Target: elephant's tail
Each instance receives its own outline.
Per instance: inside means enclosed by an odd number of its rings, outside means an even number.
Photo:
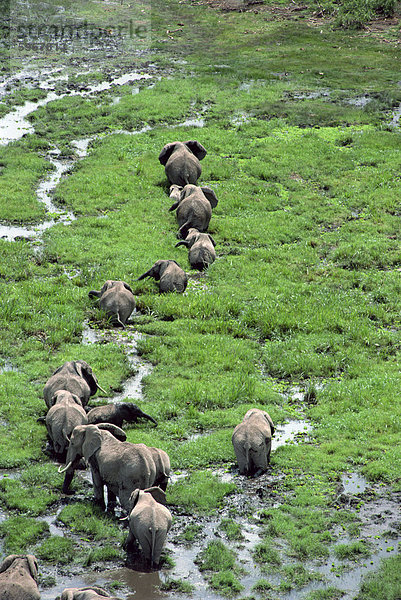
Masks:
[[[149,529],[151,537],[151,560],[152,566],[157,565],[158,565],[160,557],[156,554],[158,554],[156,546],[157,544],[157,531],[156,527],[150,527]]]
[[[117,310],[117,320],[120,325],[121,325],[124,330],[125,328],[125,326],[123,322],[121,321],[119,312]]]

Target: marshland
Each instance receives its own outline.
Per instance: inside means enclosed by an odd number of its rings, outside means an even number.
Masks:
[[[43,600],[54,600],[65,588],[97,585],[124,600],[166,599],[393,600],[400,597],[401,482],[400,478],[401,226],[400,130],[401,98],[398,4],[365,14],[337,9],[335,4],[221,2],[96,0],[44,2],[2,3],[0,94],[0,560],[11,554],[35,554],[39,564],[39,591]],[[147,568],[139,555],[126,553],[127,526],[120,509],[103,513],[94,503],[89,469],[76,472],[71,495],[63,494],[59,463],[48,450],[43,387],[55,369],[71,359],[89,362],[103,389],[91,398],[90,406],[131,400],[158,421],[157,427],[147,421],[123,425],[128,441],[162,448],[170,457],[172,471],[166,499],[173,519],[159,570]],[[165,143],[197,139],[206,149],[199,185],[212,187],[218,199],[208,229],[216,243],[216,260],[203,273],[190,268],[186,248],[176,246],[177,221],[170,208],[169,183],[158,157]],[[253,407],[267,411],[275,424],[270,469],[258,478],[240,476],[231,440],[233,429]],[[114,327],[87,294],[110,279],[127,281],[134,293],[137,307],[124,329]],[[159,294],[155,280],[135,281],[159,259],[174,259],[189,275],[185,293]]]

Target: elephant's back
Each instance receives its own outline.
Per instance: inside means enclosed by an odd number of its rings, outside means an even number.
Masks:
[[[135,307],[135,298],[133,294],[124,288],[116,290],[110,289],[100,298],[99,304],[100,308],[106,312],[116,315],[118,314],[126,319],[130,316]]]
[[[176,291],[181,293],[184,292],[187,286],[187,276],[185,272],[177,265],[173,265],[168,268],[160,279],[159,288],[161,292],[165,292]]]
[[[4,581],[2,577],[0,577],[0,600],[14,600],[18,599],[29,600],[40,600],[40,595],[36,585],[33,581],[31,585],[27,585],[16,582],[10,581]]]
[[[166,164],[165,169],[166,174],[171,184],[175,184],[183,187],[188,184],[196,184],[201,174],[201,166],[199,160],[191,153],[187,151],[179,151],[181,152],[176,152],[171,155]]]
[[[87,405],[91,393],[90,388],[85,379],[74,376],[65,376],[61,374],[58,374],[51,376],[45,385],[43,393],[45,401],[49,408],[53,405],[52,399],[55,393],[60,390],[66,390],[79,397],[83,405]]]

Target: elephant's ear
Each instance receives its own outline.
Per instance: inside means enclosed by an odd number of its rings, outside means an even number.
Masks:
[[[125,289],[126,289],[132,293],[133,293],[133,291],[131,287],[126,282],[122,282]]]
[[[30,573],[33,579],[37,582],[38,578],[38,566],[36,558],[34,555],[29,554],[28,556],[27,554],[27,560]]]
[[[101,431],[97,426],[93,425],[88,425],[84,427],[86,427],[84,440],[82,446],[82,452],[85,460],[89,461],[89,460],[101,446],[102,438]]]
[[[1,573],[5,571],[11,566],[15,559],[19,557],[19,555],[12,554],[14,555],[10,555],[4,559],[3,563],[0,566],[0,573]]]
[[[131,493],[129,500],[129,512],[131,512],[137,503],[138,502],[141,490],[138,488]]]
[[[85,379],[85,380],[89,386],[90,390],[90,395],[94,395],[97,391],[98,387],[96,378],[93,374],[92,368],[85,361],[79,360],[81,361],[76,361],[76,368],[77,372],[81,377]]]
[[[199,160],[201,160],[206,156],[207,152],[206,150],[198,141],[194,140],[189,140],[191,141],[184,142],[185,144],[189,149],[198,159]]]
[[[209,233],[208,236],[211,242],[214,247],[216,246],[216,243],[212,236]]]
[[[71,396],[74,402],[81,407],[82,407],[82,402],[80,398],[76,395],[75,394],[71,394]]]
[[[155,501],[161,504],[165,505],[167,504],[166,499],[166,495],[164,491],[161,488],[157,486],[153,486],[153,487],[145,489],[144,492],[147,493],[151,494]]]
[[[176,143],[168,143],[170,144],[166,144],[162,150],[159,155],[159,161],[162,165],[166,165],[167,162],[172,153],[175,149],[176,145]]]
[[[267,412],[263,411],[264,417],[266,419],[270,426],[271,432],[271,436],[273,436],[274,435],[275,427],[273,422],[271,418]]]
[[[97,425],[98,429],[107,431],[113,435],[114,437],[120,441],[126,441],[127,437],[125,432],[119,427],[111,423],[100,423]]]
[[[201,187],[201,189],[206,198],[208,199],[210,203],[212,208],[216,207],[218,203],[218,200],[213,190],[206,186],[205,187]]]

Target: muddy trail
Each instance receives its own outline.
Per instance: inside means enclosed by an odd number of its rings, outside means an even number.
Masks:
[[[121,585],[115,594],[126,600],[148,600],[180,597],[173,581],[183,581],[193,586],[191,598],[207,600],[216,600],[223,597],[211,589],[207,576],[199,568],[199,555],[210,541],[221,539],[233,550],[242,570],[240,577],[243,595],[251,595],[256,582],[268,576],[254,561],[255,546],[262,541],[266,523],[261,516],[264,510],[282,505],[286,499],[280,492],[280,483],[286,475],[273,469],[256,479],[249,479],[239,474],[235,465],[227,469],[211,470],[221,481],[235,483],[235,490],[226,497],[222,508],[208,516],[196,515],[171,507],[174,519],[164,555],[169,558],[158,572],[146,569],[137,555],[106,565],[96,563],[87,568],[40,565],[41,595],[42,600],[54,600],[64,588],[97,585],[107,587],[117,581]],[[102,38],[85,54],[84,47],[89,34],[80,41],[81,57],[71,60],[76,48],[70,47],[64,63],[59,56],[57,66],[32,64],[9,73],[0,79],[0,100],[10,99],[10,111],[0,118],[0,144],[5,146],[35,132],[29,118],[37,109],[67,96],[78,96],[94,100],[107,94],[111,102],[118,103],[120,87],[130,85],[132,94],[138,94],[170,71],[155,64],[143,62],[140,71],[117,64],[122,40],[110,39],[106,49]],[[376,570],[381,559],[397,553],[397,547],[401,539],[400,494],[391,493],[384,485],[372,484],[355,472],[343,474],[332,507],[344,508],[355,516],[360,528],[359,536],[370,541],[370,556],[349,561],[340,560],[333,552],[327,560],[307,563],[306,567],[319,578],[299,589],[279,590],[280,574],[273,569],[268,574],[271,586],[277,586],[272,597],[284,600],[300,600],[308,592],[334,586],[342,590],[344,600],[352,600],[359,590],[362,578],[369,572]],[[67,226],[77,218],[75,214],[53,203],[53,194],[57,187],[90,152],[90,143],[99,137],[95,135],[71,140],[72,156],[67,156],[55,145],[43,155],[52,167],[50,174],[41,182],[36,191],[37,201],[45,206],[46,216],[44,222],[27,225],[0,222],[0,237],[11,243],[22,238],[32,245],[39,254],[43,251],[42,233],[58,223]],[[143,398],[143,380],[152,372],[152,366],[140,356],[136,345],[143,335],[136,330],[134,317],[125,331],[95,328],[85,322],[82,338],[82,345],[113,343],[123,347],[127,360],[134,375],[123,383],[122,391],[104,399],[108,402],[132,401],[140,405]],[[313,444],[313,425],[305,419],[299,418],[278,425],[272,445],[272,454],[283,444]],[[71,533],[57,518],[60,510],[74,500],[70,497],[62,497],[45,518],[51,535],[71,538],[82,544],[82,537]],[[94,52],[112,62],[103,70],[104,80],[77,83],[76,75],[94,72],[99,66],[99,60],[94,58]],[[238,540],[229,540],[220,523],[226,519],[233,519],[242,530]],[[14,103],[16,93],[27,89],[39,90],[43,96],[37,100]],[[204,127],[207,107],[200,113],[173,126]],[[305,390],[288,387],[284,394],[296,401],[301,413],[305,403]],[[77,474],[90,495],[91,481],[89,471],[82,471]],[[121,134],[136,135],[149,131],[150,126],[133,131],[115,130],[103,135]],[[338,530],[336,544],[346,544],[352,541],[346,532]],[[183,470],[172,473],[171,484],[184,479],[189,474]],[[399,125],[401,109],[396,107],[391,117],[391,126]],[[0,477],[19,478],[18,471],[1,471]],[[13,371],[12,363],[6,360],[0,372]],[[185,533],[192,527],[195,532],[192,540],[186,539]],[[6,511],[0,511],[0,524],[10,516]],[[369,103],[369,96],[358,99],[361,107]],[[124,526],[117,521],[121,513],[117,510],[114,519],[125,534]],[[242,125],[250,115],[242,114],[237,123]],[[302,93],[292,92],[292,99],[304,99]],[[141,48],[137,54],[146,57],[147,48]],[[315,93],[324,97],[329,96],[326,89]],[[253,82],[242,82],[242,86],[251,86]],[[47,38],[41,41],[45,45],[50,42]]]

